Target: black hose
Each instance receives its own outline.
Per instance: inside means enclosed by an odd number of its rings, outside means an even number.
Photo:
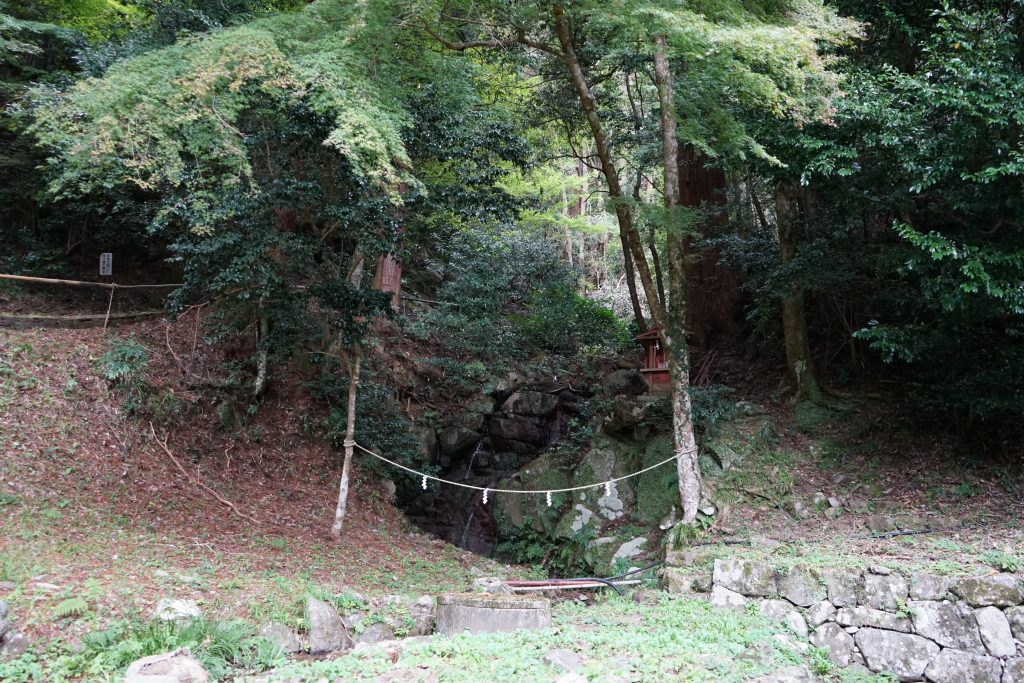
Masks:
[[[630,576],[648,571],[664,563],[664,560],[658,560],[642,568],[634,569],[619,575],[606,578],[594,577],[576,577],[569,579],[564,579],[564,581],[592,581],[602,583],[614,589],[620,597],[624,595],[623,591],[613,582]],[[566,588],[571,588],[571,586],[566,586]]]
[[[592,581],[605,584],[614,589],[620,597],[624,595],[623,591],[609,579],[594,577],[580,577],[572,579],[568,581]],[[567,589],[572,587],[570,585],[566,585]]]
[[[636,574],[643,573],[660,565],[664,564],[665,560],[657,560],[642,568],[631,570],[623,574],[611,577],[607,577],[611,580],[622,579]]]

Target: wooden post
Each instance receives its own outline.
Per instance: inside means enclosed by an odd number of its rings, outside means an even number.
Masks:
[[[360,344],[354,344],[352,352],[352,358],[351,362],[346,358],[349,374],[348,407],[346,430],[344,445],[344,457],[334,521],[330,532],[336,539],[340,539],[342,533],[347,506],[351,467],[351,463],[355,444],[354,435],[356,412],[356,405],[361,359],[361,348]]]

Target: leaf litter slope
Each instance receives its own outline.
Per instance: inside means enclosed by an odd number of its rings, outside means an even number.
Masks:
[[[342,544],[332,543],[327,533],[339,469],[337,456],[325,444],[304,436],[303,421],[316,419],[299,375],[283,371],[259,410],[243,428],[222,429],[215,407],[203,394],[209,371],[231,349],[199,349],[216,357],[191,363],[192,342],[203,345],[190,316],[173,323],[155,321],[119,328],[110,334],[137,339],[150,356],[146,376],[149,394],[162,397],[160,405],[183,406],[186,413],[156,422],[156,430],[189,476],[180,471],[150,434],[148,421],[125,414],[123,393],[99,376],[98,361],[110,345],[101,329],[0,330],[0,579],[15,585],[4,597],[24,616],[30,636],[52,636],[69,624],[50,618],[49,607],[68,595],[89,595],[93,612],[114,617],[135,612],[146,615],[161,597],[195,598],[213,615],[256,617],[261,611],[292,610],[309,587],[337,592],[343,586],[360,591],[409,594],[466,588],[471,563],[493,573],[491,562],[412,532],[398,510],[384,501],[374,477],[358,471],[350,505],[352,511]],[[260,523],[253,525],[197,484],[198,480]]]

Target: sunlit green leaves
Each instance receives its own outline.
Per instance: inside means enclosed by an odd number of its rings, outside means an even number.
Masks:
[[[54,175],[49,191],[57,198],[82,196],[126,183],[145,193],[179,192],[192,208],[193,229],[199,232],[214,230],[217,222],[229,218],[217,209],[217,193],[221,187],[241,187],[253,192],[251,161],[246,152],[240,118],[245,110],[266,99],[303,100],[316,112],[330,119],[333,127],[321,142],[337,151],[366,182],[397,199],[396,185],[408,176],[400,167],[409,162],[400,135],[407,118],[389,84],[375,81],[368,61],[380,59],[380,34],[367,26],[364,7],[320,1],[297,13],[279,15],[191,39],[112,66],[102,78],[85,80],[68,90],[41,89],[37,94],[36,120],[32,129],[42,145],[51,150]]]

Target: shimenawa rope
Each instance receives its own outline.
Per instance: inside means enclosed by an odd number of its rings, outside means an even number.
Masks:
[[[659,462],[632,473],[607,480],[586,485],[553,489],[530,490],[520,489],[508,489],[485,487],[449,480],[422,472],[398,463],[362,446],[356,442],[346,440],[343,445],[347,447],[352,446],[374,457],[395,467],[420,477],[422,481],[422,487],[426,489],[428,479],[441,483],[483,492],[483,501],[486,505],[489,493],[532,494],[542,494],[546,496],[548,507],[552,504],[551,497],[552,493],[560,493],[604,487],[606,495],[610,495],[611,484],[635,477],[666,464],[677,459],[682,455],[696,451],[696,449],[690,449],[676,454]]]

